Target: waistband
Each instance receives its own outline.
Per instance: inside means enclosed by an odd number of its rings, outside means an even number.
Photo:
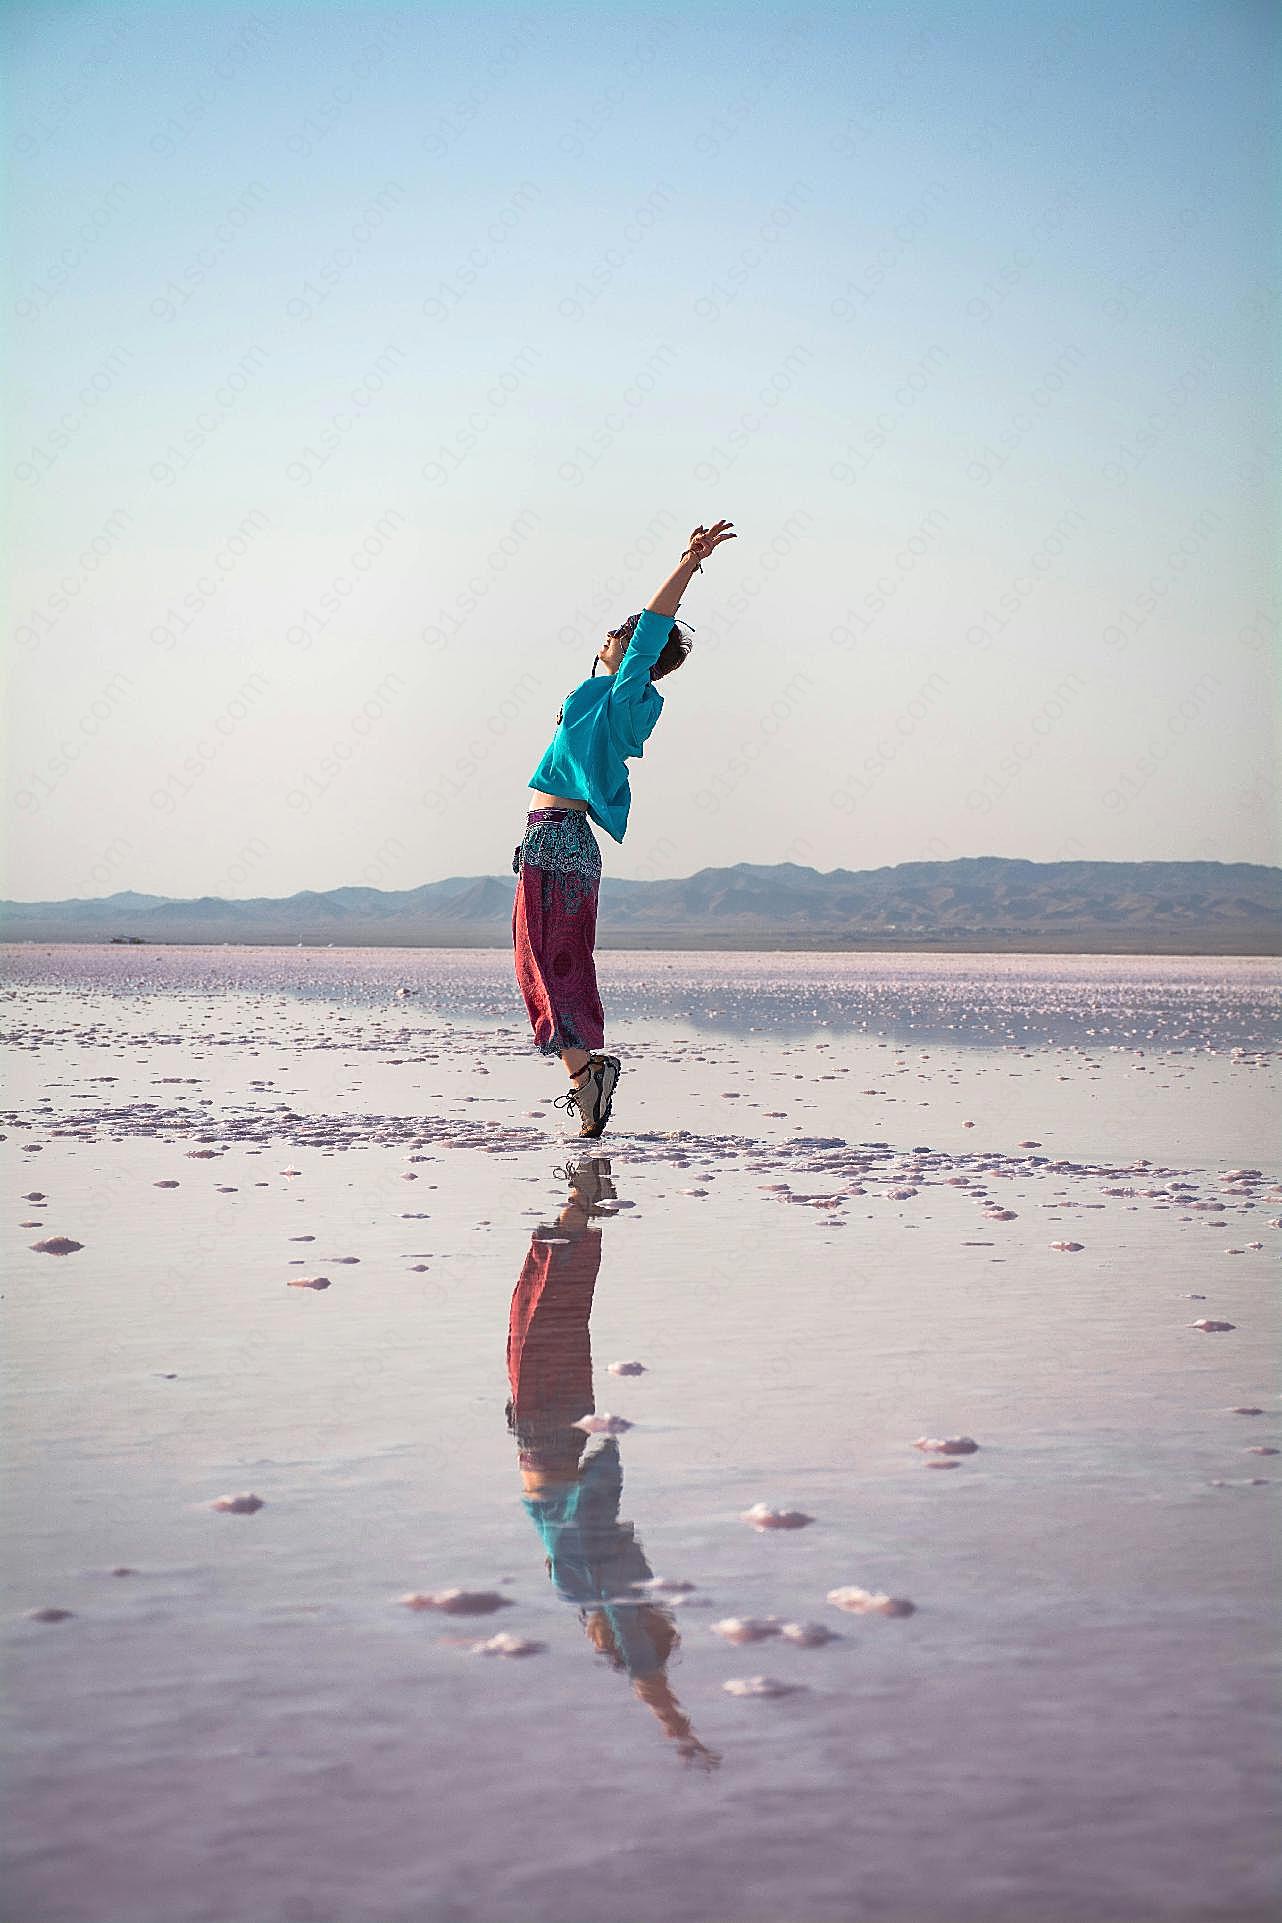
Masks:
[[[587,818],[587,810],[571,809],[562,806],[528,810],[527,821],[532,822],[550,820],[561,820],[569,817],[580,816]]]

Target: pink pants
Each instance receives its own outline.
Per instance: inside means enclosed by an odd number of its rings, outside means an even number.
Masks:
[[[604,1041],[604,1017],[597,984],[594,953],[601,858],[587,814],[574,810],[549,808],[530,811],[525,836],[515,852],[513,867],[518,877],[512,920],[515,972],[540,1053],[557,1056],[567,1049],[600,1050]]]

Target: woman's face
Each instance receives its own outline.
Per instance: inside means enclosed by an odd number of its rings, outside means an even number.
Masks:
[[[610,632],[605,642],[598,652],[598,657],[609,674],[614,674],[620,665],[626,652],[629,637],[625,637],[618,629]]]

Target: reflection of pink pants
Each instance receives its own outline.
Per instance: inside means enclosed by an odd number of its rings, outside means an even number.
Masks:
[[[513,862],[518,875],[512,922],[516,975],[540,1053],[557,1056],[567,1049],[599,1050],[604,1043],[604,1017],[597,984],[594,955],[601,856],[586,815],[571,809],[531,810],[526,833]]]
[[[510,1385],[509,1422],[520,1443],[523,1468],[575,1467],[587,1437],[571,1426],[594,1407],[589,1321],[601,1256],[601,1232],[591,1229],[574,1231],[561,1227],[535,1230],[511,1302],[506,1362]]]

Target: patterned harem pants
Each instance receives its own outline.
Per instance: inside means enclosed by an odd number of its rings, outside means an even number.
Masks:
[[[604,1041],[604,1017],[597,984],[594,956],[601,855],[587,814],[577,810],[547,808],[530,810],[524,838],[515,851],[512,867],[518,877],[512,921],[516,977],[530,1017],[535,1042],[541,1053],[555,1057],[567,1049],[600,1050]]]

